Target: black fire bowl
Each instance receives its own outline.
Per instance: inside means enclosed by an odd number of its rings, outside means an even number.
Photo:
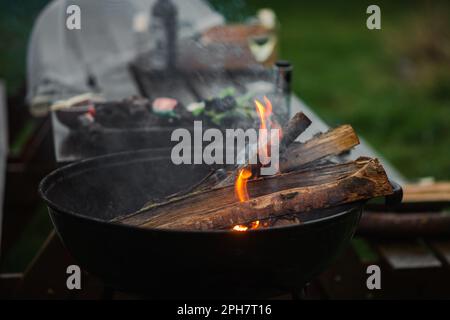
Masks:
[[[280,292],[299,292],[304,285],[328,266],[348,244],[358,224],[364,202],[309,213],[302,224],[241,232],[225,231],[175,231],[137,228],[108,222],[112,218],[138,209],[152,196],[156,198],[182,190],[200,180],[210,170],[206,165],[176,166],[165,156],[158,155],[149,150],[98,157],[72,164],[58,169],[43,179],[40,186],[41,195],[48,205],[51,218],[58,234],[68,250],[82,268],[102,279],[106,285],[116,289],[157,298],[215,298],[224,297],[233,298],[242,297],[261,298],[273,296]]]

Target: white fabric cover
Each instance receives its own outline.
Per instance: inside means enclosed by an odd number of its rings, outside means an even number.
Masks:
[[[88,75],[94,76],[102,93],[109,99],[122,98],[136,93],[136,89],[127,71],[127,65],[142,49],[142,38],[147,39],[144,45],[151,51],[153,44],[151,34],[147,32],[138,34],[133,28],[142,25],[142,20],[151,26],[151,9],[157,0],[54,0],[45,8],[36,21],[30,40],[27,60],[28,68],[28,101],[35,99],[49,102],[90,91],[87,82]],[[179,39],[192,37],[213,26],[223,24],[223,17],[212,10],[207,3],[201,0],[172,0],[178,11]],[[67,7],[73,4],[79,5],[81,12],[81,30],[70,30],[66,29]]]

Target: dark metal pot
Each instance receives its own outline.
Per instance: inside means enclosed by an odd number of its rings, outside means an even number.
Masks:
[[[306,214],[304,224],[255,230],[243,233],[228,231],[181,231],[145,229],[108,222],[112,218],[140,208],[148,199],[149,195],[160,197],[184,189],[200,180],[210,169],[206,166],[176,166],[165,156],[156,155],[151,151],[139,151],[99,157],[72,164],[56,170],[42,180],[39,191],[49,208],[50,215],[58,234],[69,251],[82,267],[116,289],[137,292],[156,297],[260,297],[272,295],[278,290],[299,290],[313,277],[325,269],[346,246],[354,233],[362,211],[362,202]]]

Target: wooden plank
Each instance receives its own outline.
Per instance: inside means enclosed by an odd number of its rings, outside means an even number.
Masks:
[[[386,260],[390,267],[395,270],[403,270],[437,268],[442,267],[442,264],[438,258],[436,258],[432,251],[423,244],[417,241],[403,242],[388,242],[376,244],[376,247],[382,258]]]
[[[366,210],[361,219],[358,229],[358,233],[370,236],[384,235],[382,237],[389,237],[393,238],[406,237],[412,238],[413,237],[443,236],[450,235],[450,216],[444,213],[438,212],[400,212],[371,212]]]
[[[15,289],[20,282],[22,278],[23,274],[21,273],[7,273],[3,274],[0,274],[0,299],[6,299],[10,298]]]
[[[413,203],[434,202],[450,202],[450,192],[446,193],[430,193],[416,194],[412,193],[404,192],[403,198],[403,202],[408,203]]]
[[[403,185],[404,192],[406,193],[413,194],[434,193],[450,193],[450,182],[444,181],[440,182],[438,182],[429,184],[427,183],[411,184],[407,184]]]
[[[434,240],[428,242],[431,248],[442,261],[449,267],[450,267],[450,240]]]
[[[449,275],[448,269],[443,267],[439,260],[428,246],[424,240],[418,238],[410,240],[403,239],[395,241],[391,241],[371,238],[370,242],[380,255],[381,259],[378,264],[381,269],[381,290],[370,290],[370,292],[375,298],[388,299],[448,299],[449,295],[448,287]],[[389,247],[389,249],[395,248],[397,250],[389,250],[389,253],[383,253],[379,246]],[[394,252],[400,249],[400,253]],[[401,260],[395,264],[392,262]]]
[[[403,185],[403,202],[407,203],[430,202],[450,202],[450,182],[436,182],[438,183],[423,184],[407,184]]]
[[[6,105],[5,88],[2,81],[0,79],[0,249],[1,247],[2,232],[3,212],[3,202],[5,178],[6,164],[8,147],[7,144],[8,140],[7,135],[7,126]],[[1,257],[1,249],[0,251],[0,259]]]

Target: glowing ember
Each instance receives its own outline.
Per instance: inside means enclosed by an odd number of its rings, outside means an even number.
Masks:
[[[253,222],[252,221],[250,228],[251,229],[257,229],[260,225],[260,221],[258,220]]]
[[[249,230],[257,229],[262,226],[262,225],[259,220],[252,222],[249,226],[243,225],[236,225],[231,229],[234,231],[243,232]],[[265,226],[267,226],[266,224]]]
[[[248,227],[244,225],[237,225],[233,227],[232,230],[234,231],[243,232],[248,230]]]

